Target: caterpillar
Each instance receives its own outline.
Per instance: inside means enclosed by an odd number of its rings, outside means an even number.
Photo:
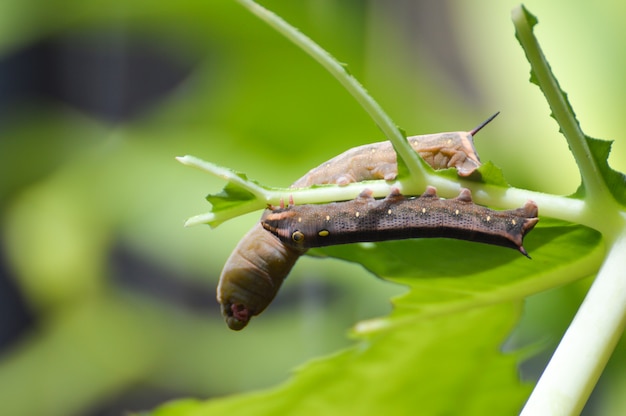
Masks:
[[[260,221],[242,238],[227,260],[221,273],[217,289],[217,299],[220,305],[221,312],[229,328],[233,330],[242,330],[252,317],[261,313],[275,297],[282,283],[300,256],[305,253],[306,249],[285,244],[277,237],[263,228]],[[377,179],[394,180],[397,174],[396,154],[390,142],[386,141],[353,148],[333,158],[310,171],[291,186],[293,188],[306,187],[318,184],[335,184],[344,185],[354,182]],[[459,176],[466,177],[472,175],[481,164],[473,144],[473,136],[499,114],[497,112],[474,129],[468,132],[452,132],[413,136],[406,138],[417,153],[435,169],[456,168]],[[261,222],[273,211],[265,210]]]
[[[524,235],[533,229],[538,221],[538,206],[530,200],[522,207],[514,210],[496,211],[473,203],[470,190],[463,188],[457,198],[440,200],[434,187],[429,186],[420,197],[406,198],[395,187],[385,199],[373,199],[371,190],[365,189],[355,200],[325,204],[294,205],[284,208],[270,207],[271,212],[261,220],[262,227],[277,237],[285,244],[299,250],[305,250],[316,247],[359,242],[372,242],[413,238],[454,238],[514,248],[529,257],[522,244]]]

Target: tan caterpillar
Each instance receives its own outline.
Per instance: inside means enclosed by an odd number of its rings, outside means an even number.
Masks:
[[[528,201],[523,207],[512,210],[496,211],[473,203],[470,190],[463,188],[458,197],[451,199],[439,199],[434,188],[429,186],[422,196],[406,198],[395,187],[386,198],[377,200],[372,197],[372,191],[365,189],[355,200],[325,204],[296,205],[284,208],[270,207],[272,212],[262,218],[261,225],[280,239],[284,244],[300,250],[340,244],[394,240],[413,238],[453,238],[514,248],[529,257],[522,244],[524,235],[533,229],[537,222],[538,208],[534,202]]]
[[[282,283],[300,256],[305,253],[306,249],[286,245],[277,237],[263,228],[259,222],[242,238],[228,259],[222,271],[217,289],[217,299],[220,304],[222,314],[230,329],[241,330],[247,325],[252,316],[260,314],[274,298]],[[293,184],[291,188],[306,187],[317,184],[336,184],[345,185],[352,182],[377,179],[394,180],[397,174],[396,154],[390,142],[386,141],[353,148],[313,169]],[[473,144],[473,136],[499,114],[497,113],[469,132],[451,132],[408,137],[409,142],[415,151],[435,169],[456,168],[459,176],[470,176],[481,164]],[[260,221],[265,219],[272,211],[266,209]]]

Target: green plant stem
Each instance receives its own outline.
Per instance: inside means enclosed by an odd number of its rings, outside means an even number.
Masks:
[[[402,179],[390,184],[382,180],[359,182],[344,186],[328,185],[309,188],[275,188],[264,186],[243,178],[231,170],[192,156],[176,157],[183,164],[193,167],[237,185],[253,193],[257,198],[249,203],[219,212],[210,212],[187,219],[186,226],[209,223],[213,227],[229,219],[264,208],[269,204],[278,206],[281,202],[286,203],[292,198],[296,204],[321,203],[353,199],[366,188],[372,191],[374,197],[383,197],[389,194],[393,186],[406,195],[420,195],[425,188],[419,188],[412,180]],[[474,201],[480,204],[505,209],[512,209],[521,206],[529,199],[535,201],[541,207],[541,215],[576,223],[580,223],[596,229],[601,219],[596,216],[588,216],[583,201],[569,198],[515,188],[503,188],[466,181],[460,182],[436,175],[428,174],[429,183],[436,187],[440,196],[449,198],[457,195],[463,185],[472,191]]]
[[[623,270],[623,258],[626,252],[626,219],[612,196],[599,166],[593,157],[588,140],[580,128],[573,111],[552,72],[533,33],[533,27],[538,21],[522,5],[511,11],[518,38],[532,67],[532,80],[540,87],[548,102],[552,113],[567,141],[581,173],[584,192],[584,206],[581,210],[581,223],[594,222],[595,228],[601,231],[610,250],[590,290],[546,368],[523,410],[522,415],[552,414],[573,415],[580,413],[623,331],[626,321],[626,281]]]
[[[624,253],[626,253],[626,232],[612,246],[601,269],[577,314],[566,332],[523,410],[521,414],[527,416],[544,414],[557,415],[577,415],[581,412],[626,325],[626,281],[624,274]]]
[[[196,225],[207,224],[214,228],[226,221],[248,213],[263,209],[265,206],[258,200],[254,200],[247,204],[243,204],[225,211],[217,212],[210,212],[199,214],[189,218],[185,221],[184,226],[188,227]]]
[[[353,96],[372,118],[386,136],[392,143],[399,157],[399,162],[404,161],[412,179],[420,184],[422,189],[427,185],[425,177],[429,170],[426,164],[413,150],[404,136],[393,121],[380,106],[368,93],[362,85],[347,71],[345,66],[340,63],[331,55],[309,38],[274,13],[264,8],[251,0],[236,0],[243,6],[299,47],[311,56],[338,80]]]
[[[248,191],[258,198],[262,198],[269,188],[267,187],[261,186],[252,181],[245,179],[241,176],[236,174],[230,169],[205,161],[193,156],[188,155],[176,158],[180,163],[200,169],[209,172],[217,177],[234,184]]]
[[[611,228],[605,219],[591,214],[586,205],[576,200],[511,188],[506,190],[497,187],[458,180],[454,181],[432,173],[425,163],[412,149],[395,124],[357,80],[346,71],[345,67],[309,38],[275,14],[250,0],[236,0],[243,6],[306,52],[325,68],[350,92],[374,120],[392,143],[399,156],[399,170],[403,160],[410,173],[407,178],[399,175],[400,180],[390,185],[382,181],[374,181],[363,184],[355,184],[344,187],[328,187],[306,190],[285,190],[269,195],[265,195],[263,204],[250,204],[245,208],[232,213],[239,215],[262,207],[267,204],[278,204],[280,200],[287,201],[292,194],[298,204],[311,203],[322,203],[332,201],[353,199],[366,186],[374,192],[374,196],[381,197],[389,193],[391,185],[408,195],[416,195],[424,191],[426,185],[435,186],[442,197],[455,197],[462,186],[471,189],[476,203],[503,208],[513,208],[521,205],[528,199],[533,199],[541,208],[541,214],[547,216],[584,224],[596,229]],[[208,213],[190,219],[187,224],[221,222],[231,217],[223,213],[217,214]],[[568,121],[572,131],[576,131],[577,124],[575,119],[568,118],[558,105],[554,113],[562,115]]]
[[[593,158],[585,136],[568,101],[552,71],[533,33],[533,27],[537,22],[536,18],[526,10],[524,6],[520,5],[512,10],[512,17],[515,27],[517,36],[532,67],[532,78],[544,94],[552,112],[552,116],[557,122],[562,133],[565,137],[579,169],[589,204],[604,206],[609,201],[613,200],[599,169]]]

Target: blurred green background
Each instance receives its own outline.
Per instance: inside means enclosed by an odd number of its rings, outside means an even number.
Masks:
[[[331,260],[301,258],[272,306],[239,334],[226,329],[214,295],[220,270],[233,247],[258,218],[258,213],[235,219],[212,231],[209,227],[182,228],[185,218],[209,210],[203,195],[220,190],[224,183],[178,164],[173,157],[188,153],[244,172],[265,184],[285,187],[316,165],[351,147],[384,139],[373,123],[338,83],[311,59],[233,1],[4,1],[0,3],[0,248],[0,413],[15,415],[116,415],[125,410],[149,409],[168,399],[183,397],[206,398],[271,386],[287,378],[291,369],[306,360],[350,345],[345,332],[359,320],[389,312],[389,297],[404,290],[371,276],[358,266]],[[493,160],[513,185],[558,194],[573,193],[579,181],[577,171],[539,90],[528,83],[528,66],[514,36],[509,14],[516,1],[443,1],[269,0],[264,3],[343,61],[408,135],[470,129],[497,110],[503,113],[478,135],[476,145],[483,161]],[[610,162],[616,169],[626,171],[626,141],[622,138],[626,56],[622,20],[626,5],[611,0],[587,4],[534,0],[525,4],[541,21],[536,33],[585,130],[591,136],[616,139]],[[583,282],[530,298],[524,320],[510,341],[513,347],[543,341],[553,348],[575,311],[589,282]],[[586,411],[590,414],[607,414],[625,408],[623,365],[624,346],[620,346]],[[548,351],[522,366],[522,377],[533,381],[550,355]]]

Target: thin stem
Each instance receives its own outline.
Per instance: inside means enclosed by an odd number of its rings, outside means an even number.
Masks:
[[[422,188],[426,185],[425,177],[428,173],[425,162],[416,154],[391,118],[387,115],[379,104],[371,97],[363,86],[347,71],[345,66],[336,60],[333,56],[295,28],[274,13],[264,8],[251,0],[238,0],[239,3],[310,55],[340,82],[353,96],[371,117],[392,143],[401,160],[405,163],[412,178],[417,182],[421,182]]]
[[[368,181],[355,183],[344,186],[328,185],[309,188],[274,188],[260,185],[253,181],[244,178],[231,170],[192,156],[176,157],[183,164],[194,167],[237,185],[255,195],[255,200],[224,211],[201,214],[187,220],[186,226],[207,223],[214,227],[229,219],[264,208],[267,204],[278,205],[293,198],[296,204],[323,203],[353,199],[366,188],[372,191],[374,197],[383,197],[389,194],[393,186],[406,195],[418,195],[424,190],[410,180],[402,179],[391,184],[383,180]],[[515,188],[504,188],[467,181],[461,182],[430,174],[429,179],[432,186],[436,187],[440,196],[448,198],[457,196],[461,187],[466,187],[472,191],[474,201],[479,204],[505,209],[517,208],[530,199],[534,201],[541,207],[540,215],[585,225],[599,230],[603,225],[601,217],[589,214],[581,200]]]
[[[190,155],[186,155],[181,157],[175,157],[179,162],[185,165],[197,168],[224,180],[237,185],[251,193],[258,198],[262,198],[266,193],[269,188],[260,186],[254,182],[243,178],[243,177],[232,170],[212,163]]]
[[[226,211],[213,212],[209,212],[191,217],[186,220],[184,226],[188,227],[196,225],[207,224],[214,228],[226,221],[251,212],[257,211],[266,207],[266,204],[258,200],[254,200],[248,203],[239,205],[231,208]]]
[[[533,78],[544,94],[554,117],[567,141],[578,166],[589,203],[601,206],[606,206],[607,202],[613,200],[590,150],[585,136],[565,95],[561,89],[558,82],[554,76],[533,32],[533,27],[538,21],[521,5],[512,10],[512,17],[518,39],[532,68]]]
[[[579,415],[626,326],[626,282],[623,259],[626,254],[626,235],[622,235],[612,246],[606,259],[588,294],[560,343],[524,408],[521,414],[527,416],[542,414],[561,415]]]
[[[626,325],[626,281],[623,270],[623,259],[626,254],[626,218],[612,196],[600,167],[594,157],[587,138],[582,131],[571,107],[553,74],[532,31],[537,21],[522,5],[511,11],[517,36],[532,67],[532,77],[544,94],[550,106],[552,113],[567,141],[581,173],[584,191],[584,205],[580,216],[596,223],[610,249],[602,267],[584,301],[546,368],[523,410],[522,415],[550,414],[555,415],[573,415],[581,412]]]

